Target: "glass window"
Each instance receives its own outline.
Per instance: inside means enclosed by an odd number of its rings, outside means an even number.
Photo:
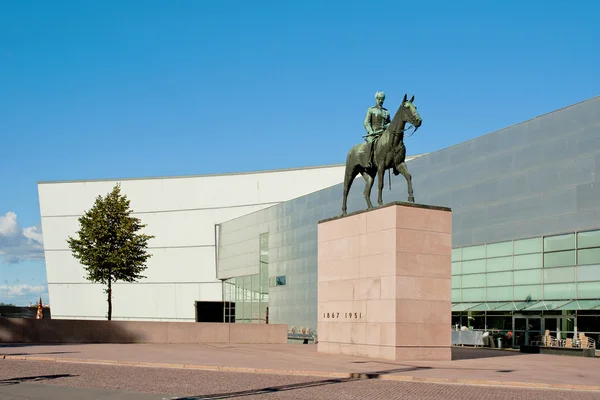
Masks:
[[[514,248],[513,251],[515,255],[542,252],[542,246],[543,242],[541,237],[537,238],[525,239],[519,240],[515,240],[513,244]]]
[[[252,285],[252,276],[248,275],[243,277],[244,278],[243,282],[244,290],[244,301],[247,302],[251,300],[252,298],[252,291],[251,293]]]
[[[568,267],[564,268],[556,268],[544,269],[544,284],[560,283],[573,282],[575,281],[575,267]]]
[[[462,289],[462,298],[461,300],[465,302],[474,302],[481,301],[481,302],[485,301],[485,288],[472,288],[468,289]]]
[[[462,260],[468,260],[481,259],[486,257],[485,245],[477,245],[479,246],[463,247],[462,250]]]
[[[544,238],[544,252],[568,250],[575,249],[575,234],[574,233],[570,234],[553,236],[549,236]]]
[[[520,285],[541,284],[542,282],[542,269],[533,269],[535,270],[530,270],[514,271],[514,285]]]
[[[235,316],[236,321],[243,322],[245,316],[244,315],[243,299],[242,292],[242,286],[241,288],[242,279],[240,278],[236,278],[236,285]]]
[[[252,278],[252,301],[257,302],[260,298],[260,282],[259,275],[253,275]]]
[[[487,301],[512,301],[513,291],[512,287],[508,286],[509,287],[488,287],[486,291],[487,293]]]
[[[512,317],[510,316],[491,315],[488,313],[487,317],[487,321],[488,329],[501,330],[512,330]]]
[[[252,319],[252,303],[250,302],[245,302],[242,304],[242,308],[244,308],[244,322],[247,323],[251,323]]]
[[[570,250],[568,251],[564,251],[549,253],[544,253],[544,268],[547,268],[563,266],[572,266],[576,265],[576,254],[575,250]]]
[[[595,264],[600,264],[600,248],[590,248],[588,249],[578,250],[577,263],[578,265]]]
[[[489,244],[487,245],[486,254],[487,258],[506,256],[513,254],[513,245],[512,240],[508,242],[504,242]]]
[[[513,264],[515,270],[526,269],[542,268],[543,264],[543,257],[541,253],[533,254],[520,255],[514,256]]]
[[[269,280],[268,271],[261,270],[260,277],[260,285],[259,290],[263,295],[267,295],[268,293]]]
[[[587,265],[583,266],[577,266],[577,281],[600,281],[600,265]],[[597,297],[600,297],[600,291],[599,293]]]
[[[452,275],[460,275],[461,273],[461,262],[452,262]]]
[[[580,232],[577,235],[577,247],[581,249],[581,248],[596,247],[600,247],[600,231],[596,230],[598,231]]]
[[[280,286],[288,284],[287,283],[287,277],[285,276],[277,276],[276,279],[276,286]]]
[[[501,271],[508,271],[513,269],[513,259],[512,255],[507,257],[501,257],[497,258],[487,259],[487,268],[486,266],[488,272]]]
[[[452,249],[452,261],[461,261],[461,248],[454,248],[456,249]]]
[[[563,283],[561,284],[548,284],[544,285],[544,298],[549,300],[564,299],[576,299],[576,287],[575,283]]]
[[[259,303],[258,301],[254,301],[250,304],[252,304],[252,322],[255,323],[260,323],[260,312]]]
[[[585,282],[577,284],[577,290],[578,298],[583,299],[596,299],[599,297],[600,289],[600,282]]]
[[[459,276],[455,276],[454,278],[453,276],[451,280],[452,284],[452,288],[460,288],[461,282],[461,277]]]
[[[485,259],[481,259],[483,260],[463,261],[462,264],[462,274],[484,273],[485,271]]]
[[[452,302],[460,302],[461,300],[461,290],[459,289],[452,289]]]
[[[476,274],[472,275],[462,275],[462,287],[464,288],[477,287],[485,287],[486,279],[486,274]]]
[[[527,285],[525,286],[514,286],[513,291],[514,301],[521,302],[519,301],[536,300],[540,300],[542,297],[542,285]]]
[[[260,316],[261,322],[266,323],[267,315],[268,302],[260,302]]]
[[[508,286],[513,284],[513,271],[508,272],[490,273],[487,274],[487,287],[500,286]]]

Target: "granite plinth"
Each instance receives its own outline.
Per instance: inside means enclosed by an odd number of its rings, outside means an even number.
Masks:
[[[320,222],[318,228],[318,352],[397,360],[451,360],[451,251],[452,217],[451,210],[447,208],[397,203],[370,210]]]

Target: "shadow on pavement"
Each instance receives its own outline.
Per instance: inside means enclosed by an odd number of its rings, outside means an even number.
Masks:
[[[170,397],[174,400],[189,400],[212,399],[224,399],[237,397],[252,396],[263,394],[275,393],[320,386],[343,383],[359,380],[361,378],[342,378],[338,379],[331,379],[293,384],[268,387],[264,388],[233,392],[213,394],[202,395],[182,397]]]
[[[37,352],[11,353],[7,355],[10,356],[22,356],[43,355],[53,355],[68,354],[72,354],[79,353],[81,352],[70,351],[72,352],[66,351],[64,352],[58,351],[54,352]],[[3,356],[1,355],[0,355],[1,358]]]
[[[224,399],[238,397],[250,396],[280,392],[321,386],[370,379],[376,379],[382,375],[431,369],[431,367],[406,367],[402,368],[362,373],[352,373],[349,378],[342,378],[330,379],[292,384],[241,391],[224,393],[202,395],[183,397],[172,397],[173,400],[189,400],[212,399]]]
[[[473,359],[490,358],[497,357],[518,356],[523,354],[518,351],[486,348],[455,347],[452,347],[452,361],[461,360]]]
[[[3,379],[0,380],[0,386],[13,385],[22,383],[27,382],[31,382],[49,380],[68,377],[74,377],[78,375],[66,374],[56,374],[54,375],[48,375],[34,376]]]
[[[42,355],[49,355],[68,354],[81,353],[78,351],[62,351],[40,352],[36,352],[35,349],[31,349],[31,352],[24,349],[21,352],[15,353],[10,352],[10,353],[3,352],[4,349],[11,349],[27,347],[29,348],[37,346],[42,346],[46,347],[53,346],[63,346],[63,344],[55,344],[33,343],[0,343],[0,358],[2,355],[13,356],[19,356]]]

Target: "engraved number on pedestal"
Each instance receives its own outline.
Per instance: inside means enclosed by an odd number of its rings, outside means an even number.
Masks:
[[[344,318],[347,319],[362,319],[362,312],[349,312],[344,313]],[[333,312],[329,313],[323,313],[323,318],[326,319],[339,319],[340,317],[340,313],[338,312]]]

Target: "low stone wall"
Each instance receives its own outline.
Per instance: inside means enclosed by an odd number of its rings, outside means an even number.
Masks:
[[[32,319],[0,317],[0,343],[146,343],[169,344],[225,343],[246,344],[287,344],[287,326],[283,324],[246,324],[175,322],[115,321],[91,320],[44,319],[38,320]]]
[[[558,347],[554,347],[540,346],[540,354],[563,355],[572,356],[589,357],[594,358],[596,354],[595,348],[576,348]]]

